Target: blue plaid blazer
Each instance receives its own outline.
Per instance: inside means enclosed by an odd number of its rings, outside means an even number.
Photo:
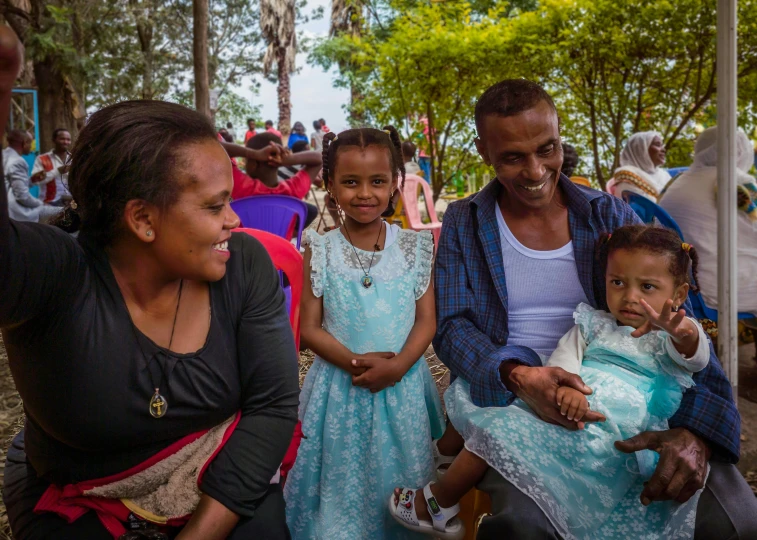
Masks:
[[[435,266],[435,290],[437,313],[437,331],[433,344],[438,356],[450,369],[453,376],[469,381],[472,401],[479,406],[508,406],[515,396],[507,390],[500,378],[499,367],[505,361],[532,366],[542,365],[539,356],[527,346],[508,346],[508,319],[506,279],[496,214],[500,185],[495,179],[476,195],[451,204],[445,213]],[[607,310],[603,272],[593,253],[599,235],[627,224],[641,223],[635,212],[621,200],[599,191],[575,185],[563,175],[558,182],[568,201],[569,223],[579,278],[587,298],[595,308]],[[694,375],[696,385],[685,393],[679,410],[669,422],[671,427],[685,427],[710,443],[715,457],[733,463],[738,461],[740,446],[740,418],[733,401],[731,387],[710,343],[710,363],[704,370]],[[534,283],[535,288],[550,284]],[[691,308],[688,303],[685,307],[690,314]]]

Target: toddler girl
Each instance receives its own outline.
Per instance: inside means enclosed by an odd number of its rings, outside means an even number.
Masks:
[[[693,247],[682,243],[676,233],[662,227],[624,226],[601,240],[599,250],[605,269],[606,299],[610,314],[581,303],[574,314],[576,324],[561,340],[546,364],[578,374],[593,391],[588,397],[569,387],[559,387],[556,398],[562,414],[579,423],[589,408],[606,416],[606,422],[587,424],[583,431],[573,431],[541,421],[520,399],[505,408],[479,408],[471,403],[468,384],[457,378],[445,395],[449,417],[464,439],[465,447],[439,482],[418,490],[397,490],[389,502],[391,514],[406,527],[445,539],[463,537],[456,517],[458,500],[483,477],[488,465],[494,468],[507,480],[538,504],[562,538],[693,538],[698,492],[687,503],[659,502],[644,507],[638,500],[645,480],[653,474],[659,455],[647,449],[631,457],[618,451],[613,443],[649,430],[668,430],[668,420],[679,408],[683,391],[694,385],[691,374],[704,368],[709,360],[709,344],[700,325],[679,309],[688,296],[690,269],[696,280],[697,256]]]
[[[423,355],[435,332],[435,312],[431,273],[434,243],[430,234],[404,230],[386,223],[381,216],[394,213],[389,203],[404,173],[399,136],[394,128],[358,129],[324,135],[323,182],[342,214],[341,226],[321,236],[311,230],[306,231],[305,280],[301,311],[301,340],[317,354],[301,393],[300,414],[304,439],[285,487],[288,526],[295,539],[398,539],[418,536],[395,523],[385,512],[386,501],[397,484],[422,485],[433,479],[435,472],[431,441],[442,434],[444,427],[439,396]]]

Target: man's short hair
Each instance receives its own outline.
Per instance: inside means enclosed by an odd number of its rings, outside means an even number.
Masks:
[[[13,141],[23,143],[32,138],[30,134],[23,130],[18,129],[14,129],[8,132],[7,139],[9,142]]]
[[[252,118],[248,118],[247,120],[247,124],[251,123],[249,122],[254,122],[254,119]]]
[[[491,116],[510,117],[535,107],[541,101],[547,102],[553,110],[557,111],[551,96],[539,85],[526,79],[506,79],[495,84],[487,89],[477,102],[475,109],[475,121],[478,133],[481,135],[484,117]]]
[[[563,155],[563,164],[561,170],[561,172],[570,178],[573,174],[573,173],[579,162],[579,157],[576,150],[571,144],[562,143]]]
[[[269,127],[273,127],[274,124],[272,120],[268,120],[265,122],[265,126]]]
[[[260,150],[267,147],[272,142],[280,145],[282,142],[281,138],[276,135],[276,134],[268,132],[263,132],[257,134],[249,139],[246,144],[246,147],[251,149]]]
[[[293,153],[298,153],[307,150],[308,146],[308,142],[303,140],[301,140],[294,143],[291,148]]]
[[[414,158],[417,148],[415,144],[410,141],[406,141],[402,143],[402,152],[404,158]]]
[[[62,132],[66,132],[70,133],[70,131],[68,129],[64,128],[56,128],[53,132],[52,136],[52,140],[54,141],[56,140],[58,135]]]

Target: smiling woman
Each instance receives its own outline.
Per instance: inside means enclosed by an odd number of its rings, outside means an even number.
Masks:
[[[278,277],[264,248],[251,237],[230,232],[240,223],[229,204],[232,186],[231,165],[208,120],[190,109],[157,101],[132,101],[110,106],[94,114],[81,134],[73,151],[70,179],[73,201],[58,224],[64,229],[80,231],[76,239],[56,227],[8,220],[6,193],[0,193],[0,320],[13,377],[27,409],[27,423],[9,450],[3,493],[14,538],[115,538],[125,531],[123,521],[137,522],[142,529],[165,524],[170,538],[288,538],[282,494],[276,479],[296,421],[298,394],[296,353]],[[14,40],[0,27],[0,80],[19,66]],[[0,87],[0,120],[7,118],[9,87]],[[269,160],[271,150],[265,150],[260,159]]]

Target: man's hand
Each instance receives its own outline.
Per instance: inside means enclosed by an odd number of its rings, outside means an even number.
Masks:
[[[38,183],[44,180],[46,175],[45,171],[40,171],[32,175],[30,179],[32,183]]]
[[[606,417],[595,411],[588,411],[582,421],[569,420],[561,414],[560,409],[557,405],[557,391],[559,387],[568,386],[586,395],[590,395],[593,391],[586,386],[578,375],[572,374],[559,367],[531,367],[519,365],[510,370],[508,377],[503,377],[503,382],[517,397],[521,399],[541,418],[547,422],[561,425],[572,430],[584,429],[586,422],[604,422]]]
[[[683,427],[669,430],[657,432],[646,431],[624,441],[616,441],[615,446],[620,452],[629,453],[647,449],[658,452],[660,457],[656,470],[646,485],[640,496],[641,503],[646,506],[655,501],[675,500],[680,503],[686,502],[700,489],[704,486],[707,470],[707,463],[711,455],[711,450],[703,440]]]
[[[60,174],[64,174],[68,173],[70,169],[70,165],[66,164],[59,167],[58,170]]]
[[[581,392],[569,387],[562,386],[557,389],[556,395],[557,397],[557,404],[560,409],[561,414],[571,420],[580,422],[589,409],[589,404],[585,395]]]
[[[352,366],[356,369],[362,369],[364,373],[357,375],[353,375],[352,380],[353,385],[366,388],[375,393],[395,384],[400,381],[404,373],[400,373],[396,362],[392,360],[396,355],[393,353],[368,353],[352,360]]]

